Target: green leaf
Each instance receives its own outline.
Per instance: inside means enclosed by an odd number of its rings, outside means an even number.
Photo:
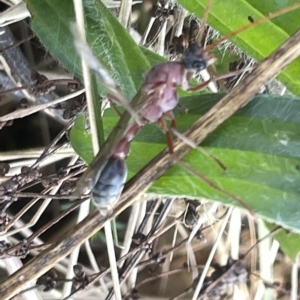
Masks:
[[[91,135],[86,131],[86,121],[84,113],[77,116],[77,117],[73,127],[72,128],[70,132],[70,139],[71,145],[77,154],[79,154],[82,159],[88,164],[91,163],[92,159],[94,158]]]
[[[296,233],[300,233],[300,189],[299,185],[300,175],[300,133],[299,129],[300,117],[300,99],[292,97],[286,97],[258,95],[249,104],[225,122],[200,145],[210,151],[226,165],[227,171],[223,170],[209,157],[193,149],[183,160],[226,190],[242,198],[253,210],[257,215],[268,221],[279,225]],[[197,198],[205,198],[219,201],[228,205],[239,205],[234,200],[211,187],[181,167],[174,166],[153,184],[149,191],[158,195]],[[160,151],[166,147],[165,136],[155,124],[151,124],[144,127],[131,144],[131,152],[127,160],[130,176],[134,175]],[[190,110],[187,115],[177,115],[178,127],[182,132],[217,102],[222,95],[207,95],[184,97],[181,102]],[[81,124],[80,131],[76,131],[78,141],[82,140],[80,147],[76,146],[71,137],[72,144],[79,155],[84,156],[86,161],[91,161],[93,157],[91,142],[87,140],[85,128]],[[294,258],[299,249],[293,246],[299,239],[299,235],[281,233],[276,236],[286,254]],[[106,135],[110,132],[117,122],[118,118],[112,110],[107,110],[104,117]]]
[[[258,96],[245,107],[224,123],[206,139],[202,145],[206,147],[227,166],[227,171],[222,170],[213,160],[194,150],[184,158],[192,167],[211,179],[224,189],[242,198],[261,217],[300,234],[300,189],[299,185],[300,173],[299,169],[300,157],[299,149],[300,145],[299,116],[300,103],[299,99],[290,97],[272,97],[271,96]],[[196,178],[180,167],[175,166],[155,183],[151,188],[151,192],[166,195],[177,195],[218,200],[226,204],[238,205],[235,201],[215,190]],[[217,101],[216,96],[209,95],[199,98],[193,97],[183,102],[191,109],[188,117],[177,117],[179,125],[185,127]],[[148,140],[155,141],[154,136],[150,136]],[[141,153],[141,149],[137,149],[135,155]]]
[[[282,232],[277,233],[274,237],[279,243],[282,250],[289,258],[295,262],[300,251],[300,238],[299,234],[297,234],[290,232],[280,231]]]
[[[232,41],[246,53],[255,59],[260,60],[268,56],[292,34],[299,29],[299,17],[300,9],[288,13],[247,30],[233,38]],[[228,1],[214,0],[209,15],[208,22],[211,26],[225,35],[226,34],[244,26],[249,23],[248,17],[251,16],[255,21],[263,16],[294,3],[298,3],[298,0],[279,1],[267,0],[263,1],[255,0],[234,0]],[[297,59],[291,64],[279,75],[278,79],[294,93],[300,96],[300,79],[298,75],[300,71],[300,59]],[[208,0],[179,0],[178,2],[190,12],[202,19],[204,10]]]
[[[117,20],[104,5],[101,1],[85,0],[84,5],[86,20],[87,38],[95,55],[108,69],[117,83],[121,88],[127,98],[132,99],[143,80],[142,73],[150,69],[150,64],[143,52]],[[72,73],[81,78],[81,63],[74,45],[74,39],[70,30],[70,23],[75,21],[73,5],[73,1],[51,0],[27,0],[27,5],[32,15],[32,28],[43,44],[52,55],[57,59]],[[99,82],[99,90],[103,92],[104,87]]]
[[[151,65],[152,66],[153,66],[160,63],[168,61],[163,57],[148,49],[143,47],[140,47],[141,50],[147,58]]]
[[[287,231],[281,230],[281,231],[277,233],[272,237],[278,241],[282,250],[292,261],[296,262],[297,256],[300,251],[300,238],[299,234],[292,233]],[[265,224],[270,231],[271,231],[277,227],[276,225],[265,222]]]
[[[188,163],[196,170],[202,173],[224,189],[240,197],[251,206],[255,213],[265,219],[298,233],[300,233],[300,188],[299,184],[300,174],[300,131],[298,130],[300,121],[300,99],[291,97],[267,96],[261,95],[256,97],[245,107],[224,123],[205,140],[202,145],[210,151],[226,165],[227,170],[225,171],[209,157],[196,150],[192,150],[184,159]],[[181,167],[175,165],[151,187],[150,192],[160,195],[214,199],[229,205],[238,205],[234,200],[211,187],[189,173]],[[161,150],[166,147],[165,136],[154,123],[144,127],[131,144],[131,152],[127,160],[130,176],[135,174]],[[177,115],[178,127],[182,132],[218,101],[222,95],[202,95],[183,98],[182,102],[189,110],[188,115]],[[104,116],[106,134],[108,134],[118,119],[110,109]]]

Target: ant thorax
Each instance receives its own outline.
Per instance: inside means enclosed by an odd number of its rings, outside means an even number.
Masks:
[[[168,62],[157,65],[150,70],[146,76],[145,81],[141,88],[141,91],[148,99],[141,111],[141,114],[150,122],[154,122],[158,120],[163,114],[170,111],[174,109],[178,103],[178,97],[176,87],[181,86],[186,81],[185,76],[185,68],[182,62]]]

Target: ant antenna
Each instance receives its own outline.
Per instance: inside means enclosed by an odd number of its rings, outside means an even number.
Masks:
[[[257,25],[265,22],[278,16],[282,15],[295,9],[296,9],[300,8],[300,3],[296,3],[292,5],[284,8],[276,12],[271,13],[267,16],[264,16],[256,20],[255,22],[247,24],[244,26],[226,35],[218,40],[214,41],[213,43],[206,47],[205,52],[209,52],[210,51],[215,47],[224,41],[233,37],[240,33]]]
[[[197,44],[201,45],[201,41],[204,33],[206,22],[207,24],[208,17],[212,4],[213,0],[208,0],[207,4],[206,5],[202,21],[201,26],[198,33],[196,40]]]

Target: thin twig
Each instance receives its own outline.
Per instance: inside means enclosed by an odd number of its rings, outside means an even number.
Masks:
[[[199,293],[203,285],[204,281],[205,278],[209,269],[214,256],[224,231],[227,225],[229,219],[234,208],[235,207],[230,207],[228,210],[224,220],[222,226],[219,231],[215,242],[211,250],[202,273],[200,277],[197,285],[194,292],[192,300],[197,300]]]

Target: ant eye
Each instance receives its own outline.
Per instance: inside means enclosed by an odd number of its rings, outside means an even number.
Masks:
[[[191,44],[187,49],[183,55],[182,59],[182,63],[183,63],[185,68],[188,69],[192,69],[198,71],[205,69],[207,65],[205,60],[203,57],[203,50],[199,45],[195,44]]]
[[[206,64],[205,61],[201,60],[194,60],[196,61],[192,62],[192,68],[196,70],[196,71],[200,71],[206,68]]]

